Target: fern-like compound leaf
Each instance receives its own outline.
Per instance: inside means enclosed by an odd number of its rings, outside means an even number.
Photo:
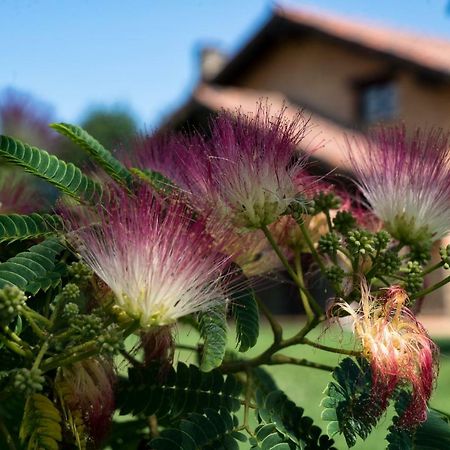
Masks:
[[[77,126],[65,123],[55,123],[50,126],[59,133],[69,138],[74,143],[87,152],[103,169],[110,176],[116,181],[126,187],[130,186],[132,179],[131,173],[99,142],[86,131]]]
[[[450,448],[450,416],[432,408],[429,408],[427,419],[424,423],[415,428],[408,430],[397,426],[398,420],[408,405],[411,399],[410,393],[404,391],[399,393],[398,397],[395,404],[395,408],[398,415],[393,419],[393,423],[389,428],[389,432],[386,439],[389,442],[387,450],[438,450]]]
[[[61,221],[58,215],[32,213],[28,215],[11,214],[7,215],[5,214],[0,215],[0,243],[7,241],[12,242],[14,241],[38,238],[50,235],[58,232],[61,228]]]
[[[149,445],[151,449],[158,450],[239,450],[239,441],[246,442],[246,437],[236,429],[239,427],[238,419],[224,408],[217,411],[213,409],[206,409],[201,413],[191,413],[184,419],[180,421],[178,427],[163,430],[158,438],[153,439]]]
[[[327,397],[322,400],[323,411],[322,418],[330,422],[327,429],[328,434],[332,435],[342,432],[349,447],[354,446],[358,436],[365,440],[378,421],[383,411],[371,392],[371,374],[370,367],[365,359],[359,359],[358,364],[350,358],[345,358],[333,372],[334,381],[329,383],[326,390]]]
[[[202,371],[207,372],[217,367],[222,363],[225,353],[227,341],[226,304],[220,304],[205,312],[200,313],[198,319],[200,333],[204,340],[203,350],[201,359],[200,368]]]
[[[119,385],[119,408],[122,415],[131,414],[136,415],[142,413],[147,416],[156,415],[159,423],[164,423],[169,417],[171,422],[179,419],[191,412],[201,412],[207,408],[218,410],[223,407],[229,411],[237,411],[240,407],[240,394],[242,386],[233,375],[224,376],[216,370],[208,372],[203,372],[197,367],[192,365],[188,366],[182,363],[178,363],[176,370],[172,367],[161,372],[159,364],[152,365],[147,368],[129,368],[128,379],[123,379]]]
[[[240,353],[241,352],[245,352],[256,345],[259,334],[259,312],[258,307],[253,290],[251,288],[247,288],[246,290],[235,295],[233,299],[233,309],[232,309],[236,322],[236,335]]]
[[[30,247],[27,251],[19,253],[15,256],[0,264],[0,289],[8,284],[12,284],[27,292],[35,293],[45,285],[54,285],[55,281],[54,276],[55,264],[56,257],[61,253],[64,247],[56,238],[50,238],[41,243]]]
[[[27,398],[25,406],[24,414],[20,430],[19,437],[23,445],[26,445],[26,450],[33,450],[37,449],[44,450],[59,450],[59,444],[57,443],[62,441],[61,416],[58,410],[55,406],[48,398],[41,394],[34,394]]]
[[[44,150],[31,146],[20,141],[4,135],[0,135],[0,156],[15,165],[23,168],[28,172],[52,184],[62,192],[78,200],[83,200],[89,202],[97,201],[102,191],[101,186],[82,173],[80,169],[71,163],[67,163],[50,154]]]
[[[333,446],[334,442],[330,437],[322,433],[322,430],[314,424],[312,419],[304,414],[303,408],[297,406],[280,390],[276,390],[271,392],[267,395],[260,391],[256,392],[257,412],[261,427],[257,429],[256,438],[252,443],[254,449],[274,449],[278,450],[289,449],[303,449],[316,450],[335,449]]]

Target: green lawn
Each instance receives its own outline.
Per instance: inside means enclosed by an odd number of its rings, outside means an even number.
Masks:
[[[314,419],[316,423],[326,430],[326,424],[320,418],[321,413],[320,402],[323,397],[323,392],[331,377],[329,373],[320,370],[295,366],[273,366],[267,368],[274,377],[279,387],[284,390],[292,400],[305,409],[305,413]],[[450,339],[438,342],[441,347],[441,364],[437,388],[430,402],[431,406],[450,412]],[[302,345],[291,348],[282,353],[299,358],[307,358],[314,361],[329,364],[333,364],[343,357]],[[312,332],[308,337],[319,340],[322,344],[337,346],[346,344],[348,348],[352,348],[352,339],[350,334],[343,332],[337,328]],[[386,450],[385,436],[389,421],[385,416],[378,427],[366,441],[360,442],[353,448],[357,450]],[[248,352],[248,357],[258,353],[270,344],[272,336],[269,327],[263,327],[257,347]],[[198,341],[195,332],[179,329],[177,338],[178,342],[185,344],[194,344]],[[287,337],[296,333],[302,324],[293,322],[285,323],[285,336]],[[195,361],[195,355],[186,351],[177,352],[177,358],[189,363]],[[336,445],[339,450],[347,448],[344,440],[336,436]]]

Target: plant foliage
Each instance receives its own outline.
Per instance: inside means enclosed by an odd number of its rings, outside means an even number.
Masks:
[[[210,450],[238,450],[239,446],[238,441],[246,441],[245,435],[237,431],[239,425],[236,416],[232,415],[225,409],[216,410],[207,408],[201,413],[191,413],[184,419],[180,421],[178,427],[166,429],[162,431],[161,436],[154,439],[150,442],[150,448],[157,450],[195,450],[199,449]]]
[[[221,364],[225,355],[227,340],[227,328],[226,317],[227,309],[226,305],[218,305],[209,311],[204,313],[200,313],[198,321],[200,334],[204,339],[204,344],[201,358],[200,369],[203,371],[208,372],[217,367]]]
[[[12,242],[14,241],[39,238],[54,234],[61,230],[61,221],[58,215],[32,213],[28,215],[11,214],[7,215],[0,215],[0,242]]]
[[[116,181],[127,187],[131,184],[132,176],[130,172],[107,150],[101,144],[87,132],[81,128],[77,126],[65,123],[57,123],[50,126],[61,134],[68,137],[73,142],[88,153],[105,171],[109,175]]]
[[[82,173],[80,169],[71,163],[66,163],[55,156],[50,154],[44,150],[31,146],[20,141],[7,136],[0,135],[0,156],[6,160],[18,166],[23,167],[25,171],[45,180],[57,188],[63,193],[68,195],[78,200],[93,201],[98,200],[101,193],[101,186]]]
[[[61,416],[58,410],[55,406],[48,398],[41,394],[33,394],[26,400],[24,415],[20,431],[20,439],[22,444],[26,444],[26,449],[31,450],[39,449],[46,450],[59,450],[59,444],[57,443],[62,441]]]
[[[325,408],[322,414],[322,418],[330,422],[327,429],[328,434],[342,433],[349,447],[354,446],[358,436],[365,440],[380,417],[381,411],[371,393],[371,372],[367,362],[363,359],[358,359],[358,364],[350,358],[345,358],[333,372],[333,377],[335,381],[329,383],[326,390],[327,397],[323,399],[322,404]]]
[[[119,403],[121,414],[137,414],[154,415],[160,420],[171,418],[171,420],[180,418],[191,412],[200,412],[207,408],[216,409],[224,408],[230,411],[237,411],[241,405],[239,397],[242,387],[233,375],[224,376],[216,370],[208,372],[203,372],[193,365],[188,366],[183,363],[178,363],[176,370],[171,368],[161,374],[159,366],[153,365],[147,368],[130,368],[128,372],[128,379],[123,379],[120,385],[119,398]]]
[[[5,262],[0,264],[0,288],[8,284],[13,284],[25,291],[35,293],[40,289],[54,284],[55,280],[54,273],[56,258],[62,251],[64,247],[56,238],[49,238],[41,243],[30,247],[27,251],[19,253]]]
[[[313,424],[313,420],[309,417],[304,415],[304,410],[289,399],[282,390],[277,390],[265,395],[260,392],[256,394],[257,404],[257,412],[259,420],[262,425],[258,428],[256,438],[252,443],[254,450],[273,449],[279,450],[281,448],[319,450],[334,449],[333,444],[335,442],[326,435],[324,435],[319,427]]]

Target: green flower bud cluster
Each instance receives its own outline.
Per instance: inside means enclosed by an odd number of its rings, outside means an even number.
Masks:
[[[335,233],[328,233],[320,237],[318,244],[320,252],[325,254],[334,255],[337,251],[341,244],[340,237]]]
[[[414,293],[419,291],[422,289],[423,285],[422,268],[421,264],[417,261],[408,261],[406,268],[406,279],[405,286],[406,290],[410,293]]]
[[[16,371],[13,378],[13,385],[16,390],[22,393],[26,396],[28,396],[34,393],[42,391],[45,379],[42,373],[39,369],[33,369],[21,368]]]
[[[284,213],[284,215],[289,215],[291,216],[297,221],[301,220],[303,215],[305,214],[309,214],[309,209],[310,209],[307,205],[306,200],[302,197],[298,197],[293,201],[291,202]]]
[[[341,284],[345,276],[345,272],[341,267],[334,265],[329,267],[328,268],[327,266],[325,275],[330,282],[337,284]]]
[[[445,247],[441,247],[440,250],[440,256],[444,264],[443,266],[446,270],[450,269],[450,244]]]
[[[397,253],[391,251],[382,252],[378,257],[376,261],[378,268],[377,272],[381,275],[385,275],[389,276],[395,273],[400,269],[401,265],[401,261]]]
[[[374,234],[375,243],[377,250],[381,251],[386,249],[391,239],[390,235],[387,231],[383,230],[382,230]]]
[[[346,234],[352,229],[356,226],[356,220],[350,212],[346,211],[338,211],[333,221],[333,225],[336,230],[342,234]]]
[[[79,298],[80,294],[80,290],[78,286],[73,283],[69,283],[64,286],[64,287],[61,292],[61,296],[63,301],[68,302],[73,302],[77,300]]]
[[[431,254],[432,242],[429,240],[420,241],[420,245],[416,244],[410,246],[410,252],[408,256],[410,260],[417,261],[424,265],[431,259]]]
[[[64,306],[63,313],[63,317],[67,319],[72,319],[78,315],[79,313],[79,307],[76,303],[70,302]]]
[[[347,244],[348,248],[352,254],[362,254],[360,255],[372,254],[375,252],[376,242],[374,235],[364,230],[353,230],[348,233]]]
[[[78,284],[86,284],[92,277],[93,273],[91,269],[87,265],[80,261],[79,262],[75,262],[70,265],[68,269],[69,273]]]
[[[123,347],[123,342],[122,333],[120,329],[115,325],[110,325],[103,334],[98,337],[97,341],[100,345],[100,353],[105,354],[112,356],[118,353]]]
[[[84,340],[90,340],[96,338],[101,335],[104,331],[104,326],[102,318],[94,314],[83,314],[77,316],[73,318],[69,325],[69,329],[79,335]]]
[[[313,198],[313,202],[314,214],[319,214],[317,213],[328,211],[332,209],[337,209],[340,207],[341,203],[340,199],[336,195],[332,193],[328,193],[320,192]]]
[[[12,285],[8,285],[0,289],[0,324],[7,325],[21,312],[22,308],[26,301],[26,297],[24,293],[20,289]]]

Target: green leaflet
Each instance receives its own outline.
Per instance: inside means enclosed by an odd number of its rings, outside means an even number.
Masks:
[[[132,181],[132,175],[117,159],[112,156],[111,152],[105,149],[101,143],[80,127],[65,123],[57,123],[49,125],[59,133],[67,137],[73,142],[88,153],[104,170],[109,175],[116,181],[126,187],[129,187]]]
[[[65,248],[56,238],[49,238],[41,243],[30,247],[27,251],[22,252],[0,264],[0,288],[8,284],[13,284],[25,291],[35,293],[44,285],[53,286],[55,281],[52,274],[55,269],[55,260],[57,256]]]
[[[18,240],[23,240],[41,237],[56,233],[61,229],[61,220],[57,215],[33,213],[29,215],[10,214],[8,215],[0,215],[0,242],[8,241],[11,242]]]
[[[228,411],[224,409],[217,411],[210,409],[206,409],[201,413],[191,413],[185,419],[181,420],[177,428],[166,429],[162,431],[160,437],[154,439],[150,442],[149,447],[155,450],[196,450],[200,449],[209,450],[239,450],[239,446],[238,441],[246,442],[246,436],[237,431],[239,424],[237,418]]]
[[[159,192],[168,194],[174,189],[174,184],[170,180],[160,173],[156,171],[152,171],[147,169],[131,168],[131,172],[143,181],[147,183],[154,189]]]
[[[342,433],[349,447],[354,446],[358,436],[365,440],[378,421],[383,411],[380,406],[376,402],[371,394],[371,375],[370,368],[366,360],[362,358],[358,360],[359,365],[350,358],[345,358],[333,372],[333,378],[336,380],[329,383],[326,390],[327,397],[322,400],[322,404],[325,408],[322,414],[322,418],[330,422],[327,429],[328,434],[332,436],[337,433]]]
[[[236,322],[236,334],[240,352],[245,352],[251,348],[256,344],[259,334],[259,314],[258,307],[253,290],[248,288],[244,291],[239,293],[233,297],[233,309],[232,309]]]
[[[156,414],[159,424],[168,418],[172,421],[180,418],[191,412],[202,412],[206,407],[217,410],[223,407],[230,411],[237,411],[240,407],[240,401],[239,397],[242,387],[233,375],[224,376],[216,370],[208,372],[203,372],[197,367],[192,365],[188,366],[179,362],[176,369],[170,367],[161,371],[159,363],[145,368],[130,368],[128,372],[128,379],[121,380],[119,387],[119,397],[118,402],[121,414],[125,415],[131,413],[135,415],[142,413],[148,416]]]
[[[22,167],[28,172],[45,180],[56,187],[63,193],[68,195],[78,200],[84,200],[88,202],[96,201],[100,197],[102,189],[100,185],[92,180],[82,173],[80,169],[71,163],[67,163],[50,154],[44,150],[31,146],[20,141],[4,135],[0,135],[0,156],[17,166]]]
[[[227,341],[227,330],[226,313],[227,309],[226,304],[221,304],[205,312],[200,313],[198,319],[200,333],[204,341],[203,349],[200,366],[200,369],[205,372],[211,371],[213,369],[218,367],[222,363],[225,353]]]
[[[394,424],[389,427],[389,433],[386,438],[389,443],[387,450],[440,450],[450,448],[450,417],[446,414],[429,407],[427,420],[415,429],[411,430],[402,429],[396,426],[398,416],[393,419]],[[410,394],[403,391],[398,396],[395,406],[397,414],[401,415],[408,404],[410,400]]]
[[[309,417],[305,416],[303,408],[297,406],[280,389],[266,394],[260,391],[256,392],[257,412],[261,426],[257,428],[256,438],[251,441],[253,450],[262,449],[274,449],[278,450],[297,449],[321,450],[332,449],[337,450],[333,447],[334,441],[324,434],[319,427],[313,424],[313,420]]]
[[[22,444],[27,444],[26,448],[29,450],[41,449],[42,450],[59,450],[58,442],[62,442],[61,418],[60,414],[56,407],[48,398],[40,394],[32,394],[26,401],[24,413],[19,435]]]

